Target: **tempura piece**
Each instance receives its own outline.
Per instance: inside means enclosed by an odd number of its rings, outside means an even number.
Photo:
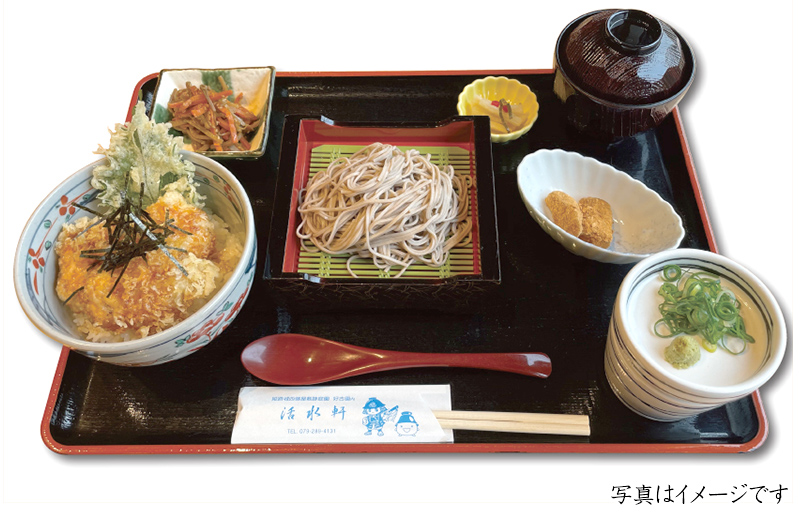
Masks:
[[[126,198],[136,205],[140,199],[143,208],[154,203],[167,189],[180,192],[189,203],[198,204],[203,200],[197,193],[194,179],[195,165],[179,153],[183,146],[183,138],[169,135],[169,125],[156,123],[149,119],[144,102],[139,101],[136,105],[130,122],[116,125],[110,137],[110,143],[107,149],[101,146],[95,153],[103,155],[108,159],[93,169],[92,186],[100,191],[97,197],[103,205],[116,209],[122,206]]]
[[[579,236],[580,239],[598,246],[602,248],[608,248],[611,243],[613,235],[613,229],[612,210],[610,204],[603,199],[592,197],[580,198],[579,205],[582,216],[582,222],[583,228],[582,232]]]
[[[583,231],[583,218],[581,210],[578,204],[572,197],[565,193],[560,191],[553,191],[546,196],[545,203],[550,210],[553,218],[553,222],[569,234],[579,237]]]

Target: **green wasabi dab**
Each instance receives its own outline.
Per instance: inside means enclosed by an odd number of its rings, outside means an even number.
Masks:
[[[664,355],[666,360],[674,367],[678,369],[686,369],[697,363],[700,359],[701,354],[700,351],[701,346],[697,340],[691,336],[680,336],[675,338],[665,350]]]

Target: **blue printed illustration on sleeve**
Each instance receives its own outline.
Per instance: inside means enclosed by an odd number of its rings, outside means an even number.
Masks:
[[[384,436],[383,427],[388,422],[393,422],[398,412],[398,407],[396,406],[388,410],[386,405],[376,398],[372,397],[367,400],[361,412],[366,416],[362,419],[362,423],[367,429],[364,435],[371,435],[375,430],[378,436]]]
[[[397,434],[401,436],[416,436],[416,434],[419,430],[419,425],[412,415],[412,412],[404,411],[398,420],[395,427]]]

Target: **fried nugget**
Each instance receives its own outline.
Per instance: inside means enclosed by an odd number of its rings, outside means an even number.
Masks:
[[[609,203],[602,199],[591,197],[581,198],[578,204],[583,218],[583,230],[579,237],[580,239],[603,248],[608,248],[611,244],[613,232],[612,228],[613,224],[611,207]]]
[[[583,221],[582,213],[578,204],[572,197],[565,193],[560,191],[553,191],[546,196],[545,203],[550,210],[553,218],[553,222],[569,234],[579,237],[583,230],[582,219]]]

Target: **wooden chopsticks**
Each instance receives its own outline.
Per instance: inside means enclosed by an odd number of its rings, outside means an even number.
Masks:
[[[443,429],[453,429],[504,432],[529,433],[584,436],[590,435],[589,417],[585,415],[555,414],[503,412],[471,411],[433,411],[435,416]]]

